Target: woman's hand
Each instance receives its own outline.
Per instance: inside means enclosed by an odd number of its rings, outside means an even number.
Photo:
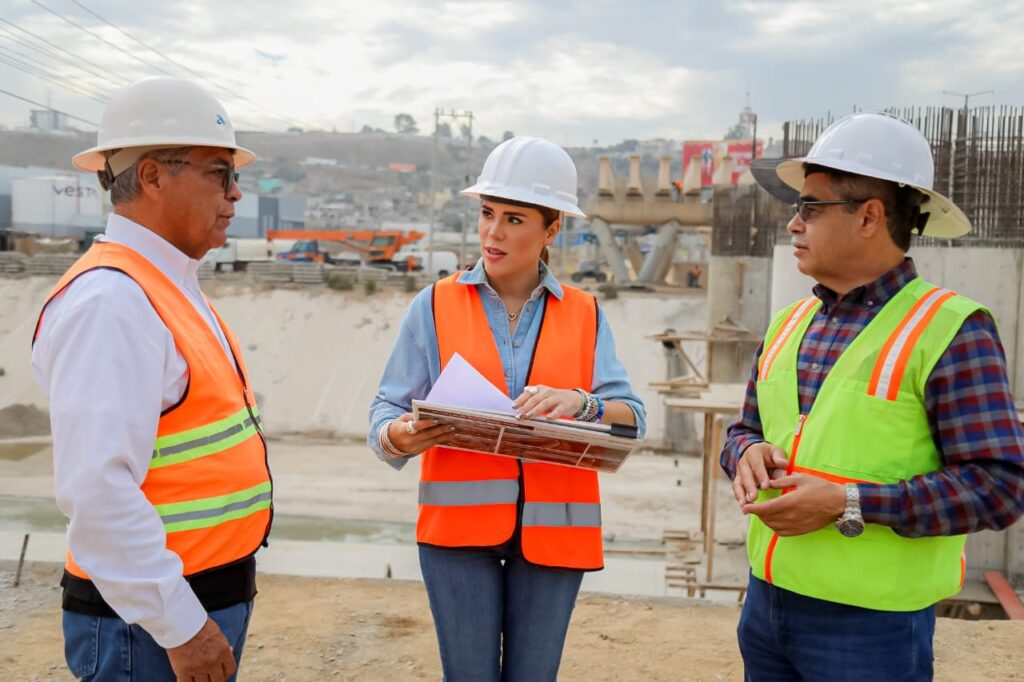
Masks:
[[[433,419],[415,421],[412,413],[405,413],[400,417],[390,422],[388,426],[388,436],[393,446],[410,455],[420,454],[430,448],[443,443],[450,439],[456,430],[454,426],[444,425]]]
[[[512,404],[519,418],[545,417],[549,419],[556,419],[562,417],[571,417],[580,411],[584,401],[583,397],[578,391],[571,389],[560,390],[541,385],[525,386],[523,393]]]

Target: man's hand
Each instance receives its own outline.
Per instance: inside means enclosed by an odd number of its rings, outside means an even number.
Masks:
[[[759,489],[769,489],[772,469],[785,471],[788,466],[788,461],[783,451],[776,446],[766,442],[761,442],[750,446],[745,450],[738,463],[732,485],[735,499],[741,506],[753,502],[757,499]]]
[[[448,440],[454,435],[455,427],[442,424],[432,419],[415,421],[412,413],[405,413],[400,417],[390,422],[388,426],[388,436],[394,446],[406,453],[413,454],[421,454],[431,447],[442,444]]]
[[[769,481],[769,487],[773,489],[790,488],[786,493],[776,498],[759,503],[746,503],[740,507],[745,514],[755,514],[769,527],[782,536],[802,535],[822,528],[833,522],[845,512],[846,494],[843,486],[809,474],[796,474],[775,479]]]
[[[183,645],[166,650],[172,668],[176,676],[177,682],[223,682],[235,674],[237,667],[231,647],[216,623],[209,616],[206,622],[197,634]]]

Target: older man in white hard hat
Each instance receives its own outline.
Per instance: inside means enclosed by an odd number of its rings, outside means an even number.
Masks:
[[[218,101],[194,83],[174,78],[151,78],[125,88],[110,103],[102,119],[97,146],[74,157],[76,167],[97,172],[115,207],[103,236],[60,280],[45,301],[34,338],[32,359],[38,382],[50,400],[57,504],[69,519],[67,560],[62,581],[66,660],[74,676],[88,680],[226,680],[235,677],[255,596],[255,552],[265,541],[271,525],[271,481],[259,414],[237,340],[200,292],[196,270],[207,251],[223,244],[240,193],[236,170],[252,161],[255,155],[237,145],[229,118]]]
[[[1009,387],[1003,349],[991,314],[980,304],[921,279],[907,255],[913,233],[944,238],[960,237],[971,229],[965,214],[933,188],[933,166],[929,143],[911,124],[886,114],[857,114],[832,124],[804,157],[758,170],[754,177],[773,194],[795,200],[796,214],[789,224],[798,269],[817,280],[812,295],[785,308],[772,320],[753,368],[740,418],[731,428],[721,459],[743,513],[751,515],[747,542],[752,575],[737,634],[748,680],[931,680],[935,603],[959,592],[964,576],[965,533],[1009,526],[1024,512],[1024,439]]]

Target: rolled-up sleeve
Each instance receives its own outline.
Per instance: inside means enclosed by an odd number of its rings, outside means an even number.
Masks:
[[[381,450],[378,437],[380,429],[392,420],[412,410],[412,400],[424,398],[429,392],[437,373],[430,370],[439,364],[436,348],[426,348],[423,339],[434,338],[431,308],[431,290],[428,288],[420,292],[413,300],[404,318],[379,384],[378,390],[369,408],[369,418],[370,426],[367,438],[368,444],[380,460],[399,470],[405,465],[407,458],[392,457]]]
[[[593,380],[591,391],[606,401],[613,401],[627,404],[632,410],[635,416],[639,439],[645,434],[646,421],[645,406],[633,391],[628,373],[617,357],[614,339],[609,325],[603,311],[599,309]]]

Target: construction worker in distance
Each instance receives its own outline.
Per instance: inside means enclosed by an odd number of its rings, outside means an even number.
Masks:
[[[235,170],[253,161],[253,153],[238,146],[229,117],[217,100],[191,81],[163,77],[142,80],[118,92],[104,112],[96,146],[73,157],[78,169],[97,172],[114,205],[105,232],[57,284],[46,299],[34,334],[32,360],[38,383],[50,400],[57,505],[69,519],[67,560],[62,581],[65,654],[71,673],[83,680],[234,680],[256,594],[254,554],[268,536],[271,522],[271,480],[259,414],[238,341],[201,293],[197,277],[199,262],[209,249],[223,245],[240,191]]]
[[[742,513],[749,514],[748,549],[751,574],[737,634],[748,680],[931,680],[936,603],[959,592],[964,578],[965,533],[1009,527],[1024,511],[1024,438],[1010,390],[1004,353],[992,315],[982,305],[920,278],[907,254],[913,233],[942,238],[960,237],[970,230],[969,220],[954,204],[933,189],[933,160],[927,139],[909,123],[887,114],[863,113],[844,118],[826,129],[805,156],[754,172],[758,182],[775,196],[795,202],[796,213],[789,224],[798,270],[817,281],[812,295],[781,310],[770,324],[752,370],[739,420],[731,426],[721,458]]]
[[[488,156],[478,182],[461,193],[479,199],[478,231],[483,256],[472,269],[451,276],[420,292],[409,307],[370,410],[369,444],[383,461],[399,470],[414,455],[422,454],[417,531],[421,569],[435,623],[444,678],[451,682],[544,682],[556,679],[568,626],[584,572],[603,569],[600,498],[596,471],[445,448],[451,427],[428,420],[413,421],[411,400],[424,398],[456,352],[510,398],[519,415],[635,424],[643,432],[644,409],[616,355],[611,330],[593,295],[560,284],[547,266],[547,249],[560,231],[563,214],[583,216],[578,206],[576,169],[567,152],[544,138],[515,137],[497,146]]]

